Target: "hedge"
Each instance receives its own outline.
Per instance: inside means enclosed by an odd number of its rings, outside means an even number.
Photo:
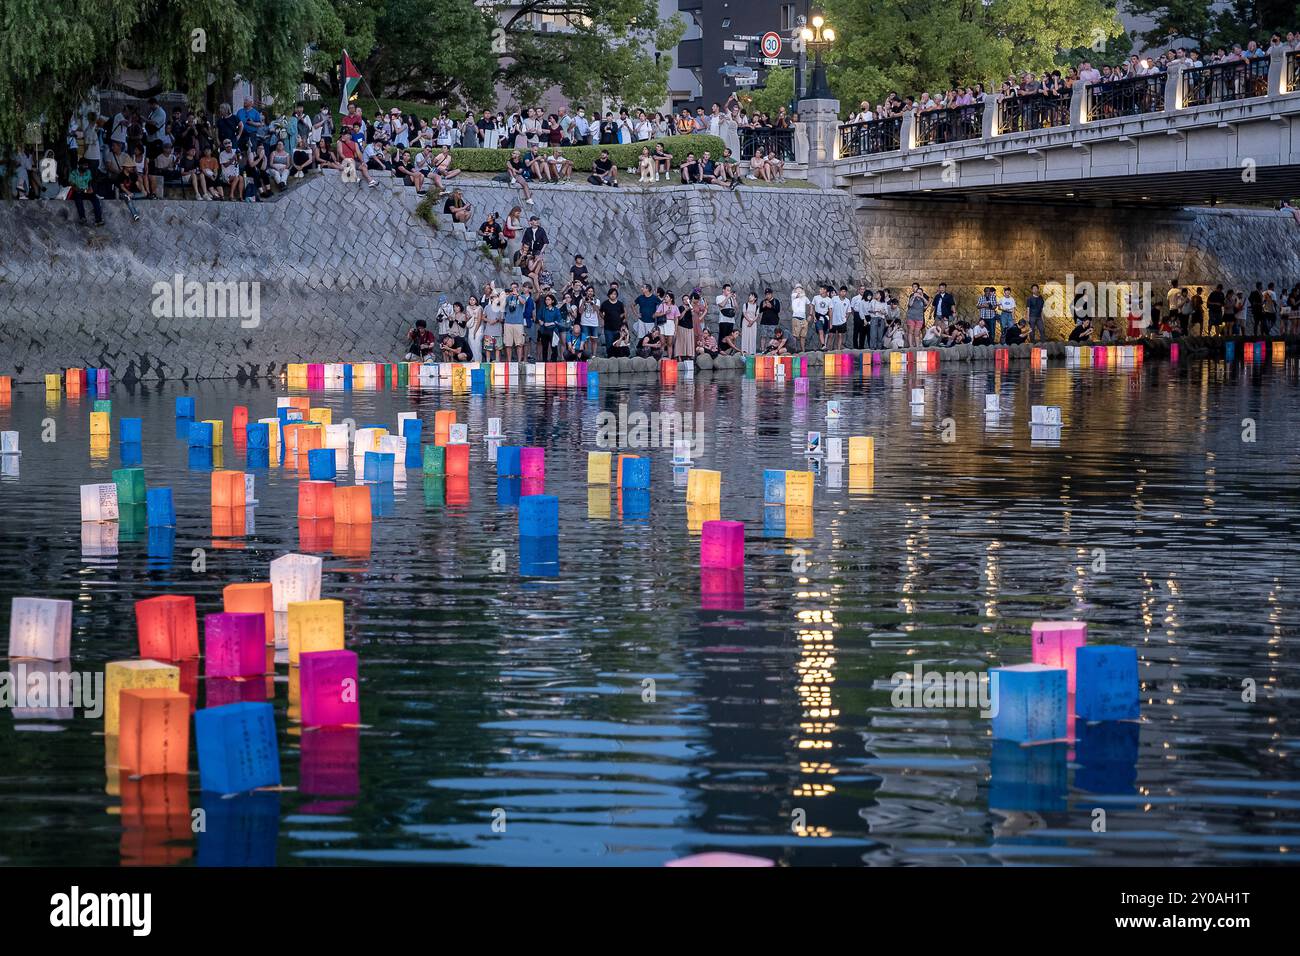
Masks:
[[[674,168],[678,167],[688,154],[693,152],[697,157],[707,150],[715,160],[722,155],[725,145],[719,137],[701,134],[653,139],[646,143],[600,146],[561,147],[561,154],[572,161],[576,171],[589,172],[603,150],[608,149],[613,160],[620,169],[636,167],[643,147],[661,143],[672,157]],[[469,172],[504,172],[511,151],[506,149],[457,148],[452,150],[453,162],[456,168]]]

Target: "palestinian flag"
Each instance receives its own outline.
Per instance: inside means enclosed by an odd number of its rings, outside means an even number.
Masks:
[[[342,94],[338,112],[344,115],[348,113],[349,102],[361,81],[361,75],[346,52],[344,50],[340,70]]]

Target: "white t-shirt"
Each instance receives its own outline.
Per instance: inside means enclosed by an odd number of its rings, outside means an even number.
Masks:
[[[832,300],[828,297],[819,294],[812,299],[812,304],[816,315],[821,316],[825,316],[830,312]]]
[[[793,295],[791,301],[792,313],[795,318],[805,318],[808,304],[810,300],[805,294],[798,293]]]
[[[850,304],[850,300],[844,297],[836,296],[830,300],[831,306],[832,326],[840,326],[845,325]]]
[[[1014,298],[1010,296],[1003,296],[999,301],[999,307],[1002,312],[1009,313],[1014,313],[1016,306],[1016,302]]]

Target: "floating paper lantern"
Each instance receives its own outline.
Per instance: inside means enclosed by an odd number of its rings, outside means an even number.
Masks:
[[[118,735],[120,727],[120,695],[122,691],[155,688],[179,690],[180,672],[176,666],[153,660],[127,660],[110,662],[105,666],[104,732],[108,735]]]
[[[334,505],[334,519],[337,525],[370,525],[372,520],[371,496],[367,487],[363,486],[337,487],[333,495]]]
[[[311,727],[325,727],[358,724],[360,719],[358,696],[358,659],[356,653],[346,650],[306,652],[300,655],[300,686],[302,723]]]
[[[16,456],[20,454],[19,441],[19,432],[15,431],[4,431],[0,433],[0,455],[12,456]]]
[[[214,443],[214,430],[210,422],[205,422],[188,421],[188,444],[190,448],[211,448]]]
[[[467,477],[469,472],[469,446],[465,444],[449,444],[445,446],[445,468],[447,477]]]
[[[615,486],[620,489],[623,483],[624,469],[625,463],[630,460],[641,457],[635,454],[619,453],[617,460],[615,475]]]
[[[313,450],[323,448],[323,427],[319,425],[308,425],[304,424],[297,433],[295,445],[295,455],[306,456]]]
[[[543,448],[537,447],[522,447],[520,451],[520,475],[525,478],[532,478],[539,479],[545,477],[545,452]]]
[[[588,465],[587,480],[589,485],[606,485],[610,484],[611,453],[606,451],[602,452],[593,451],[588,453]],[[498,451],[498,471],[500,474],[500,456],[502,449]]]
[[[691,440],[682,438],[678,439],[674,438],[673,465],[689,465],[692,461],[692,455]]]
[[[228,613],[253,613],[262,615],[265,644],[272,646],[275,642],[275,605],[274,586],[269,582],[248,582],[227,585],[223,590],[223,610]]]
[[[134,775],[184,774],[188,773],[190,696],[165,686],[122,690],[119,697],[120,719],[119,766]]]
[[[212,445],[217,448],[223,444],[223,422],[220,420],[204,420],[204,423],[212,426]]]
[[[811,509],[813,505],[814,489],[814,473],[810,471],[785,471],[785,478],[786,485],[785,494],[785,503],[789,506]]]
[[[925,395],[924,388],[912,388],[911,393],[910,404],[913,406],[920,406],[924,405],[925,399]]]
[[[342,600],[326,599],[291,603],[288,607],[287,623],[289,658],[290,665],[298,665],[300,654],[315,651],[340,650],[344,648],[344,606]]]
[[[193,596],[167,594],[135,602],[135,607],[140,657],[164,661],[177,661],[199,656],[195,600]]]
[[[1140,715],[1138,670],[1136,649],[1127,647],[1094,645],[1079,647],[1076,652],[1077,686],[1075,709],[1078,716],[1089,721],[1137,719]]]
[[[519,498],[519,534],[524,537],[541,537],[558,535],[558,497],[551,495],[533,495]]]
[[[445,475],[445,447],[436,445],[424,445],[423,450],[423,474],[439,476]]]
[[[823,454],[822,437],[820,432],[811,431],[806,433],[805,457],[819,457]]]
[[[837,400],[827,401],[826,408],[826,418],[829,423],[834,423],[839,421],[841,417],[841,403]],[[834,357],[831,355],[826,355],[828,360]]]
[[[621,487],[627,490],[646,490],[650,488],[651,472],[651,463],[649,458],[638,457],[636,458],[629,458],[622,462],[622,478]]]
[[[211,677],[240,677],[259,676],[266,673],[266,626],[264,614],[255,613],[225,613],[205,615],[204,622],[205,675]]]
[[[120,441],[125,444],[138,443],[142,442],[142,419],[138,418],[122,418],[120,421]]]
[[[1087,642],[1087,623],[1076,621],[1040,621],[1032,624],[1031,630],[1032,662],[1043,666],[1066,669],[1068,676],[1068,690],[1072,695],[1076,690],[1076,666],[1075,651]]]
[[[862,465],[872,465],[874,461],[874,437],[868,436],[851,436],[849,440],[849,463],[850,467]]]
[[[774,469],[765,469],[763,474],[764,480],[764,504],[784,504],[786,492],[786,474],[784,470]]]
[[[333,481],[320,481],[310,480],[299,483],[298,514],[299,518],[333,518],[335,485]],[[326,453],[332,456],[334,452],[326,450]]]
[[[309,473],[311,480],[321,482],[333,482],[337,474],[335,449],[321,448],[308,451],[308,459]]]
[[[832,435],[827,437],[826,444],[827,460],[828,464],[841,464],[844,462],[843,451],[843,440],[842,436]]]
[[[247,425],[245,432],[248,450],[259,449],[269,449],[271,442],[270,422],[262,421]]]
[[[332,424],[332,409],[325,407],[318,407],[307,409],[307,420],[314,422],[323,426]]]
[[[175,417],[179,418],[194,419],[196,414],[195,409],[195,398],[188,396],[178,396],[175,400]]]
[[[1046,425],[1061,425],[1061,410],[1059,406],[1049,406],[1035,405],[1031,407],[1031,424]]]
[[[67,600],[26,597],[14,597],[11,603],[8,657],[58,661],[71,659],[71,636],[72,602]]]
[[[447,444],[465,444],[468,440],[468,425],[461,423],[454,423],[449,427]]]
[[[392,453],[369,451],[364,455],[364,480],[371,482],[393,482],[394,472],[395,459]]]
[[[116,521],[119,516],[117,492],[117,484],[110,483],[80,485],[81,521],[88,522]]]
[[[270,581],[272,588],[274,612],[286,612],[290,603],[315,601],[319,599],[321,586],[322,558],[315,556],[288,553],[270,562]],[[358,488],[365,496],[368,503],[369,497],[365,488]]]
[[[1000,410],[1000,399],[999,394],[995,393],[986,393],[985,398],[985,413],[998,413]]]
[[[172,490],[168,488],[152,488],[147,490],[146,497],[146,521],[149,527],[175,527],[176,519]]]
[[[700,504],[704,505],[720,503],[721,472],[717,471],[700,469],[691,469],[688,474],[687,495],[687,504]]]
[[[662,384],[671,386],[676,384],[678,379],[678,374],[677,361],[666,358],[661,360],[660,365],[660,371]]]
[[[112,471],[119,508],[124,505],[146,503],[146,495],[145,476],[142,468],[125,468]]]
[[[502,438],[501,418],[497,417],[492,417],[488,419],[487,438]]]
[[[437,410],[435,414],[434,430],[435,438],[435,444],[444,445],[449,441],[450,426],[456,422],[456,414],[454,410]]]
[[[713,520],[704,522],[701,531],[701,543],[700,566],[704,568],[722,568],[727,569],[744,567],[744,526],[742,522]]]
[[[246,486],[244,473],[230,470],[217,470],[212,473],[211,480],[211,507],[216,508],[233,508],[243,509],[246,505]]]
[[[990,674],[992,701],[995,712],[991,718],[994,739],[1013,740],[1023,743],[1061,739],[1067,734],[1068,677],[1065,669],[1048,667],[1038,664],[1023,664],[991,669]]]
[[[331,424],[324,426],[324,448],[334,450],[348,450],[350,441],[349,426],[345,423]]]
[[[223,794],[238,793],[262,787],[278,787],[280,783],[279,759],[275,733],[273,707],[268,703],[240,703],[199,710],[195,715],[195,729],[201,789]]]

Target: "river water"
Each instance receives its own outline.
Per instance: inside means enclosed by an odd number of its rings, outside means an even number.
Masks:
[[[338,420],[395,425],[399,411],[418,411],[430,435],[435,409],[453,408],[470,429],[471,473],[467,497],[413,471],[374,498],[382,511],[367,538],[297,521],[297,472],[277,464],[256,471],[257,500],[241,537],[212,537],[208,473],[176,434],[174,396],[193,394],[201,417],[227,420],[220,465],[242,470],[245,456],[228,432],[232,406],[272,417],[280,389],[231,382],[111,389],[114,438],[96,452],[88,436],[92,399],[21,387],[0,410],[0,428],[21,432],[22,458],[6,460],[0,480],[0,608],[22,594],[74,601],[72,670],[92,671],[137,653],[132,602],[166,592],[196,595],[200,616],[219,610],[224,584],[266,578],[269,560],[290,550],[324,555],[323,595],[345,601],[347,646],[360,654],[362,728],[305,732],[289,716],[289,669],[282,656],[273,680],[197,687],[198,705],[269,697],[275,707],[284,790],[223,800],[199,792],[194,754],[188,781],[121,779],[100,720],[14,713],[0,716],[0,862],[15,864],[424,863],[652,866],[694,852],[725,849],[795,865],[1161,864],[1287,862],[1300,854],[1297,688],[1297,489],[1300,394],[1295,363],[1242,368],[1217,363],[993,372],[954,364],[932,373],[811,381],[810,390],[731,374],[663,387],[649,379],[586,390],[534,387],[476,395],[397,389],[311,392]],[[1142,721],[1074,727],[1073,741],[1028,748],[996,744],[976,709],[894,707],[892,674],[922,670],[965,672],[1028,661],[1030,623],[1051,617],[1087,620],[1091,642],[1135,646],[1140,660]],[[649,501],[588,485],[586,452],[596,447],[599,413],[679,412],[701,428],[696,465],[722,471],[721,517],[746,522],[744,598],[701,595],[699,548],[670,449],[650,448]],[[498,482],[484,437],[489,417],[501,417],[507,442],[546,448],[546,489],[560,505],[559,574],[521,577],[514,486]],[[143,418],[142,462],[150,485],[172,487],[179,516],[174,536],[121,524],[113,538],[78,521],[78,485],[108,480],[120,464],[119,417]],[[876,463],[868,474],[819,462],[811,522],[763,506],[763,469],[804,469],[806,432],[876,437]],[[1035,437],[1028,421],[1032,404],[1059,405],[1064,427]],[[842,403],[838,425],[825,420],[829,400]],[[997,391],[1000,413],[985,414],[986,393]]]

